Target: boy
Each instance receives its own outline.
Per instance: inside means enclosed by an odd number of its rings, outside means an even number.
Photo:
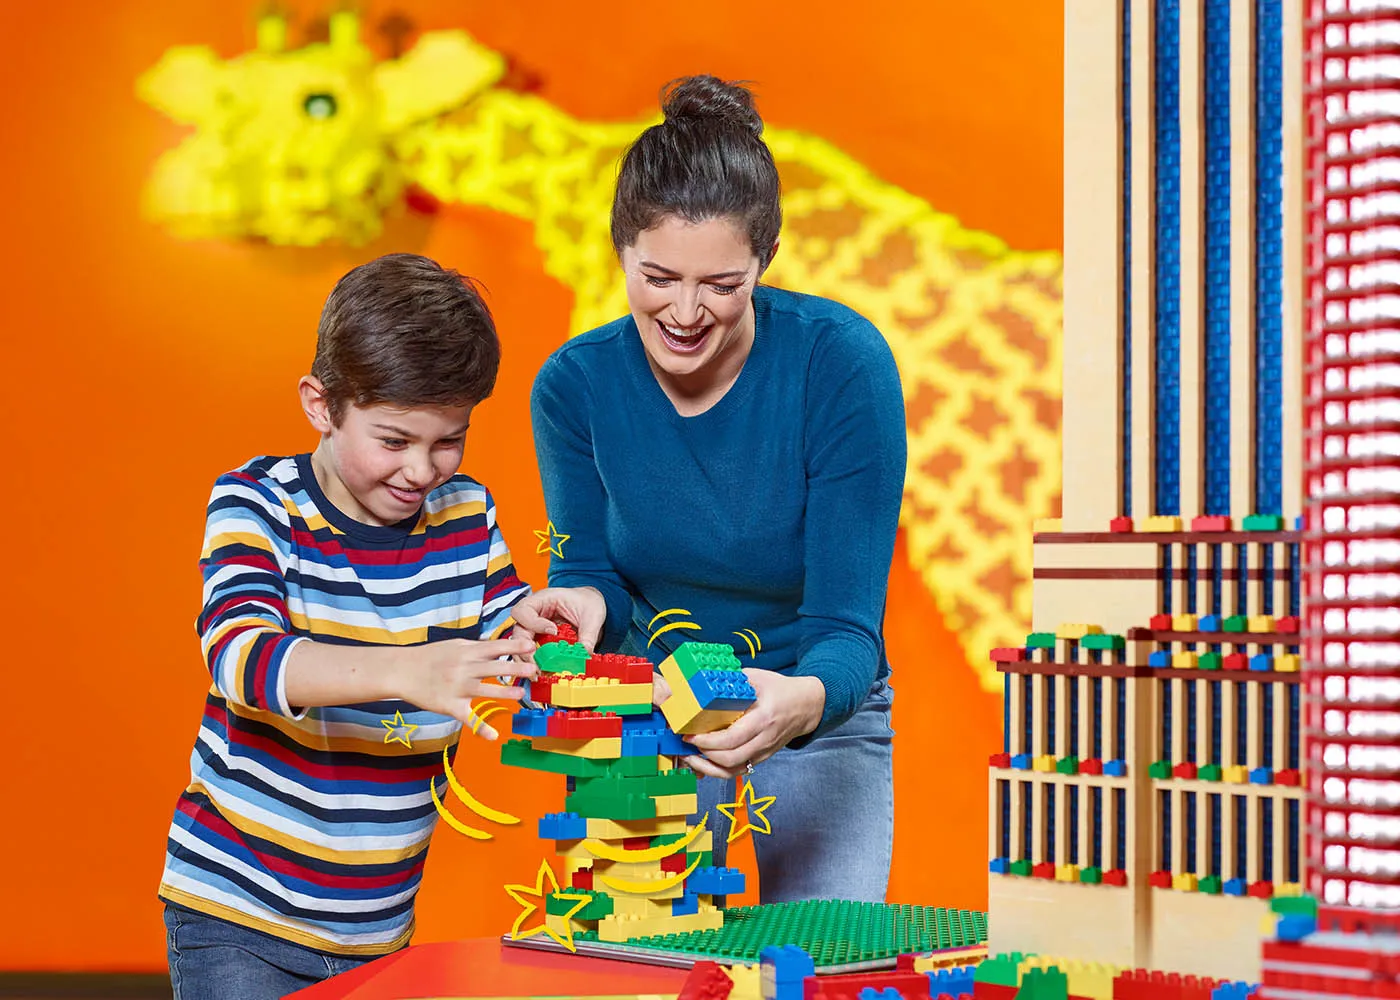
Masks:
[[[443,750],[456,744],[473,698],[519,699],[521,691],[484,682],[535,676],[534,664],[520,661],[536,648],[532,639],[507,637],[513,607],[530,592],[516,576],[488,490],[458,471],[471,412],[493,389],[501,353],[492,318],[470,281],[417,255],[395,254],[359,266],[340,280],[324,305],[312,371],[298,383],[302,407],[321,441],[310,455],[258,458],[217,480],[209,503],[203,555],[204,607],[197,624],[212,682],[191,762],[192,780],[176,805],[159,896],[165,903],[170,972],[176,1000],[276,998],[405,945],[413,932],[413,905],[436,817],[428,782],[444,792]],[[530,602],[550,614],[601,622],[602,598],[596,591],[553,591],[534,593]]]

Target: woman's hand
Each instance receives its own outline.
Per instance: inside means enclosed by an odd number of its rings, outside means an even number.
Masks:
[[[535,637],[542,634],[553,635],[557,633],[554,619],[562,619],[574,625],[578,633],[580,643],[590,651],[595,649],[606,619],[606,604],[599,590],[592,587],[573,588],[547,588],[530,594],[514,606],[512,613],[516,626],[511,635]]]
[[[820,722],[825,706],[825,688],[819,678],[808,676],[793,677],[763,669],[745,669],[745,674],[757,694],[756,702],[746,713],[724,730],[684,737],[703,752],[704,756],[689,756],[683,761],[697,773],[715,777],[729,778],[743,772],[748,764],[756,764],[770,757],[792,740],[814,730]],[[655,683],[657,705],[670,693],[665,681],[658,677]]]

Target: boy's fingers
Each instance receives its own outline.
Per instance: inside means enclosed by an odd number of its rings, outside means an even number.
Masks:
[[[480,653],[490,658],[531,654],[537,649],[537,645],[532,639],[511,637],[480,642],[479,649]]]
[[[533,678],[538,672],[538,666],[534,662],[511,659],[503,661],[491,661],[490,668],[492,673],[502,676]]]

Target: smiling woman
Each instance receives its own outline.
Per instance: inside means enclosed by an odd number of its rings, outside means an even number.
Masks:
[[[686,759],[703,776],[698,801],[715,826],[716,864],[722,864],[728,823],[716,807],[730,798],[727,779],[747,772],[762,794],[778,798],[767,813],[774,833],[755,843],[763,902],[808,898],[884,899],[889,872],[893,818],[889,673],[882,619],[907,457],[900,380],[889,347],[871,322],[838,303],[758,284],[777,251],[781,215],[777,172],[749,91],[711,77],[690,77],[667,89],[663,122],[646,130],[623,159],[612,212],[612,236],[626,279],[630,315],[577,338],[555,352],[537,376],[532,399],[536,444],[549,519],[572,540],[550,558],[551,585],[598,588],[608,602],[602,647],[663,660],[680,639],[647,630],[660,609],[683,608],[709,630],[760,635],[750,648],[756,705],[725,730],[693,737],[703,754]]]

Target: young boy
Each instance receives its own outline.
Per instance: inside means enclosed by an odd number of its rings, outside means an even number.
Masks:
[[[485,685],[486,678],[531,678],[536,667],[520,660],[536,647],[530,638],[507,638],[513,607],[530,592],[515,573],[488,490],[458,471],[471,412],[494,388],[500,353],[492,318],[470,281],[420,256],[395,253],[356,268],[339,281],[324,305],[312,370],[299,384],[302,407],[321,440],[311,455],[258,458],[217,479],[209,505],[203,554],[204,606],[197,625],[212,681],[191,762],[192,780],[180,798],[170,830],[162,884],[171,977],[177,1000],[257,1000],[281,996],[405,945],[414,931],[413,904],[437,816],[428,783],[444,792],[443,750],[456,744],[473,698],[519,699],[520,689]],[[605,608],[596,590],[534,593],[529,603],[543,613],[601,623]]]

